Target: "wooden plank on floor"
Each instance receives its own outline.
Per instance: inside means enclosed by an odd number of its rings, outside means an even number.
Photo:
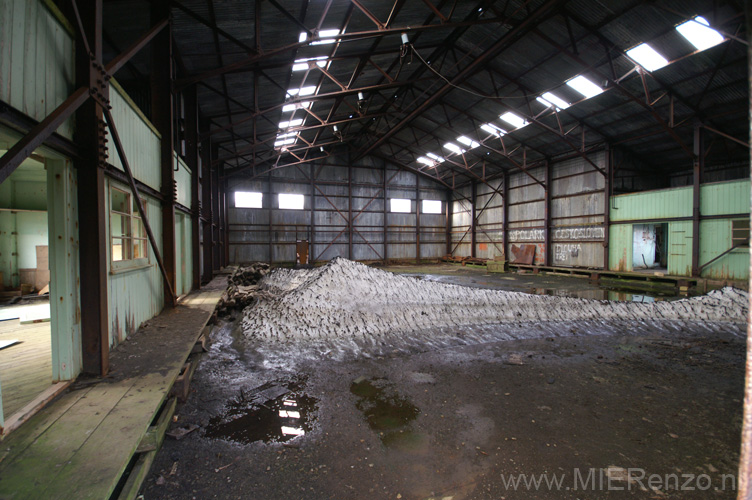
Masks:
[[[140,377],[92,434],[86,442],[63,467],[53,484],[49,484],[42,497],[48,499],[70,499],[70,485],[75,483],[86,484],[85,489],[78,490],[76,499],[105,499],[109,498],[161,405],[179,369],[174,367],[167,376],[157,373],[153,373]]]
[[[56,483],[56,479],[62,469],[73,457],[132,386],[132,384],[100,384],[93,387],[29,445],[24,452],[11,461],[5,460],[0,464],[0,473],[3,479],[0,483],[0,498],[45,498],[40,493]],[[68,496],[72,493],[68,484]]]

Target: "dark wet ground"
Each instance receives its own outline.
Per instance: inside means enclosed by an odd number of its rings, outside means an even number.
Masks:
[[[578,336],[495,342],[342,361],[290,359],[287,366],[267,368],[263,359],[248,355],[231,327],[217,328],[213,344],[196,373],[188,402],[179,408],[174,428],[196,424],[200,428],[179,441],[167,438],[144,485],[144,498],[365,499],[473,499],[736,498],[731,482],[736,473],[742,410],[745,344],[739,326],[712,333],[690,327],[681,330],[632,325],[621,334]],[[524,480],[544,482],[526,488]]]

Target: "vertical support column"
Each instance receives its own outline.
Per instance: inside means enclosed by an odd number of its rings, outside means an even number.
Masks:
[[[545,258],[544,265],[548,266],[552,264],[553,260],[551,256],[550,228],[551,224],[550,216],[551,186],[551,168],[550,163],[547,159],[544,166],[545,170],[545,184],[544,191],[545,195],[544,220],[544,248]]]
[[[416,211],[416,262],[420,264],[421,254],[421,227],[420,212],[421,208],[420,197],[420,177],[416,173],[415,178],[416,185],[415,189]]]
[[[222,165],[217,165],[212,172],[212,257],[213,271],[218,271],[221,267],[220,210],[219,183],[219,170]]]
[[[447,189],[446,194],[446,211],[445,215],[446,219],[445,225],[446,231],[445,239],[446,247],[446,255],[451,256],[452,250],[452,227],[453,205],[453,192],[451,189]]]
[[[207,283],[213,278],[213,241],[212,218],[212,185],[213,181],[212,174],[212,158],[216,158],[216,145],[212,144],[209,139],[206,139],[202,149],[202,194],[203,228],[203,246],[204,272],[203,281]],[[206,126],[204,130],[209,129]]]
[[[508,222],[509,214],[509,191],[508,187],[509,181],[509,174],[506,169],[503,173],[503,184],[502,191],[503,197],[502,204],[502,229],[503,243],[504,259],[507,263],[509,259],[508,230],[509,226]]]
[[[470,220],[471,228],[471,249],[470,256],[475,259],[476,255],[476,209],[477,185],[475,181],[472,181],[471,188],[471,222]]]
[[[744,409],[742,428],[742,439],[739,466],[737,499],[742,500],[749,500],[752,496],[752,363],[752,322],[749,315],[747,323],[747,348]],[[747,34],[752,30],[752,2],[744,2]],[[752,124],[752,71],[749,72],[747,85],[749,102],[748,120]],[[752,70],[752,45],[747,47],[748,65]],[[750,284],[752,284],[752,252],[750,258]],[[752,145],[752,128],[749,130],[749,141]],[[749,171],[752,175],[752,167]]]
[[[350,155],[348,155],[348,223],[348,257],[350,260],[354,260],[353,249],[353,236],[354,228],[353,224],[352,197],[352,167],[351,162]]]
[[[227,188],[227,181],[224,170],[224,163],[219,174],[220,216],[220,238],[221,246],[220,259],[221,267],[223,268],[227,266],[229,262],[229,240],[228,221]]]
[[[185,107],[185,124],[186,158],[187,164],[192,173],[191,190],[191,204],[192,252],[193,257],[192,264],[192,289],[199,289],[201,284],[200,271],[200,238],[199,233],[201,229],[200,218],[200,201],[201,179],[198,139],[198,110],[196,86],[190,86],[183,92]]]
[[[164,197],[162,204],[162,255],[167,277],[173,290],[176,290],[176,263],[175,210],[176,196],[174,180],[174,169],[173,124],[174,116],[172,88],[173,71],[172,60],[172,45],[171,26],[167,26],[153,40],[151,46],[152,62],[151,60],[152,121],[161,136],[160,146],[161,190]],[[151,12],[152,25],[170,15],[169,1],[165,0],[152,1]],[[171,296],[170,288],[166,282],[163,287],[166,306],[175,307],[175,297]]]
[[[315,230],[315,168],[313,163],[309,164],[310,172],[310,181],[311,203],[310,218],[309,241],[309,264],[314,265],[315,263],[314,240]]]
[[[604,250],[603,257],[603,269],[608,271],[609,265],[609,252],[610,230],[610,205],[613,177],[613,151],[608,145],[605,153],[605,166],[604,166],[606,174],[604,176],[604,217],[603,221],[604,231],[604,237],[603,246]]]
[[[696,123],[694,130],[694,154],[695,156],[693,164],[693,200],[692,225],[693,229],[692,238],[692,276],[700,276],[699,264],[700,242],[700,191],[701,179],[704,168],[704,151],[703,138],[701,124]]]
[[[91,99],[78,110],[76,117],[76,140],[81,152],[81,160],[76,162],[78,182],[79,232],[87,236],[80,239],[79,255],[80,263],[80,286],[81,312],[82,368],[84,373],[103,376],[109,372],[109,339],[107,269],[108,247],[106,222],[108,215],[104,170],[107,158],[103,112],[100,104]],[[96,87],[95,65],[102,65],[102,0],[94,0],[80,14],[92,54],[85,53],[83,43],[76,43],[76,74],[77,86]]]
[[[271,265],[273,262],[273,245],[272,241],[273,229],[273,223],[272,218],[273,212],[272,207],[273,203],[272,186],[272,174],[270,170],[267,177],[267,189],[269,194],[267,203],[268,217],[268,240],[269,264]]]
[[[387,263],[388,261],[388,205],[389,202],[387,193],[388,183],[388,168],[385,161],[384,165],[383,176],[383,247],[383,252],[384,262]]]

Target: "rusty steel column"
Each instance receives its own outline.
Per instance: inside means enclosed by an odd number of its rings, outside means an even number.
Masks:
[[[354,260],[353,251],[353,234],[354,230],[352,206],[352,166],[351,162],[350,155],[348,155],[348,223],[348,257],[350,260]]]
[[[471,219],[470,223],[471,249],[470,255],[472,258],[476,258],[476,208],[477,186],[476,182],[473,179],[471,186]]]
[[[200,233],[201,227],[200,218],[201,214],[200,205],[200,199],[201,181],[200,168],[198,122],[198,108],[196,86],[188,87],[183,93],[185,106],[185,126],[186,158],[188,166],[192,173],[191,190],[191,204],[192,252],[193,256],[192,263],[192,289],[199,289],[201,284],[200,269]]]
[[[107,232],[108,208],[106,204],[106,186],[104,174],[107,160],[106,140],[102,106],[95,99],[90,99],[79,108],[76,117],[76,129],[75,142],[80,146],[81,160],[76,162],[78,185],[78,203],[80,243],[79,249],[82,352],[83,373],[102,376],[109,372],[109,339],[107,271]],[[94,0],[81,13],[82,24],[88,38],[91,54],[87,53],[80,39],[76,44],[76,74],[77,86],[96,87],[95,65],[102,65],[102,0]]]
[[[744,407],[744,413],[742,425],[741,446],[738,477],[738,489],[737,500],[752,500],[752,296],[750,296],[750,315],[747,322],[747,348]],[[748,75],[749,123],[752,123],[752,45],[747,48],[748,57],[747,61],[749,70]],[[745,8],[747,30],[748,34],[752,28],[752,2],[745,2]],[[750,269],[749,284],[752,285],[752,253],[750,253]],[[750,128],[749,141],[752,145],[752,128]],[[752,174],[752,161],[749,167]],[[752,160],[752,151],[750,151],[750,157]]]
[[[699,262],[700,244],[700,220],[701,216],[700,209],[700,191],[701,179],[704,168],[704,148],[701,124],[697,123],[694,129],[694,143],[693,150],[695,157],[693,163],[693,201],[692,224],[693,229],[692,240],[692,276],[699,276],[700,272]]]
[[[221,175],[223,181],[221,187],[222,213],[222,227],[224,236],[222,240],[224,245],[223,252],[223,262],[222,267],[229,265],[229,224],[228,220],[229,212],[229,208],[227,196],[228,180],[225,174],[223,165]]]
[[[311,204],[310,218],[309,241],[309,260],[308,264],[315,264],[314,240],[315,228],[315,170],[314,163],[309,164],[310,178]]]
[[[268,240],[269,262],[270,265],[273,264],[273,245],[272,241],[273,229],[273,220],[272,216],[273,214],[272,205],[273,201],[272,188],[272,174],[271,169],[268,174],[268,181],[267,183],[269,196],[267,201],[268,223]]]
[[[420,216],[421,205],[420,202],[420,177],[417,175],[415,175],[416,183],[415,193],[416,205],[416,262],[419,263],[421,256],[420,225],[421,227]]]
[[[503,181],[502,194],[503,198],[502,215],[503,219],[502,221],[503,247],[504,259],[508,264],[509,258],[508,231],[509,227],[508,222],[509,215],[508,202],[509,191],[508,187],[509,179],[509,174],[507,170],[504,170],[503,175]]]
[[[160,145],[161,189],[164,198],[162,202],[162,255],[168,282],[164,283],[165,306],[175,307],[175,298],[170,295],[169,289],[176,290],[176,261],[175,214],[176,192],[174,181],[174,172],[173,121],[174,117],[172,88],[173,74],[171,25],[154,37],[151,49],[151,100],[152,122],[161,135]],[[152,3],[151,14],[153,23],[170,16],[169,1],[159,0]]]
[[[609,266],[609,250],[610,228],[610,203],[613,178],[613,151],[608,145],[606,148],[605,160],[606,162],[605,167],[606,175],[604,175],[604,237],[603,246],[604,250],[603,267],[604,270],[608,270]]]
[[[202,175],[202,196],[203,236],[203,275],[202,279],[204,283],[208,283],[213,278],[213,257],[212,253],[213,241],[212,225],[211,221],[212,217],[212,184],[211,165],[213,156],[216,146],[212,144],[210,139],[205,139],[201,149],[202,159],[202,163],[201,167]],[[202,129],[209,128],[206,124]]]
[[[446,194],[446,211],[445,215],[446,221],[445,225],[446,229],[446,234],[445,238],[446,242],[446,255],[451,255],[452,251],[452,228],[453,194],[452,190],[447,189]]]
[[[388,179],[387,175],[388,169],[386,162],[384,162],[383,179],[383,246],[383,258],[385,263],[389,262],[388,261],[388,199],[387,193],[388,183]]]
[[[551,195],[550,191],[551,179],[551,170],[550,163],[547,159],[544,166],[545,170],[545,180],[544,193],[545,197],[544,216],[544,265],[548,266],[552,264],[551,253],[550,230],[551,223],[550,218],[550,207]]]

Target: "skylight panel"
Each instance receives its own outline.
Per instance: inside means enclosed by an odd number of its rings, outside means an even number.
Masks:
[[[295,95],[303,96],[310,95],[315,92],[315,86],[307,86],[307,87],[288,89],[287,95],[292,96],[297,96]]]
[[[569,86],[581,94],[586,98],[590,98],[600,94],[604,91],[603,89],[583,76],[581,75],[566,82],[568,86]]]
[[[529,123],[521,117],[511,112],[506,112],[500,116],[500,119],[512,125],[517,128],[521,128],[527,125]]]
[[[490,134],[500,137],[508,133],[503,129],[491,123],[487,123],[480,126],[480,128]]]
[[[293,120],[283,121],[279,123],[279,128],[281,129],[285,129],[294,127],[302,125],[303,121],[303,119],[297,119]]]
[[[666,66],[670,62],[646,43],[643,43],[625,52],[629,57],[634,60],[646,70],[651,72]]]
[[[445,144],[444,143],[444,148],[448,149],[454,153],[459,154],[466,152],[467,151],[461,148],[457,145],[453,143],[449,142]]]
[[[445,161],[445,159],[444,158],[429,152],[425,155],[429,158],[433,160],[437,163],[441,163]]]
[[[277,148],[295,143],[297,139],[295,137],[291,137],[291,138],[280,139],[276,141],[275,140],[274,147]]]
[[[300,210],[304,209],[304,201],[305,197],[301,194],[294,194],[280,193],[278,196],[279,209],[287,209]]]
[[[312,101],[307,101],[303,102],[295,103],[284,105],[281,112],[290,112],[295,110],[298,109],[310,108],[311,104],[312,106]]]
[[[301,43],[306,41],[307,39],[307,33],[305,32],[301,32],[299,36],[299,42]]]
[[[434,167],[437,163],[435,161],[429,158],[422,156],[418,157],[416,161],[420,163],[424,164],[430,167]]]
[[[536,100],[542,104],[547,107],[555,107],[559,110],[567,109],[571,105],[565,101],[557,96],[550,92],[547,92],[536,98]]]
[[[479,143],[465,136],[458,136],[457,141],[467,146],[471,149],[479,147],[480,145]]]
[[[717,31],[711,28],[707,20],[700,16],[698,16],[693,19],[676,26],[676,30],[686,39],[700,51],[707,49],[719,44],[724,41],[724,37]]]
[[[277,139],[281,139],[291,137],[293,137],[297,135],[297,132],[289,132],[287,133],[281,134],[276,136]]]
[[[333,37],[334,37],[340,34],[340,29],[331,29],[329,30],[323,30],[319,31],[319,38],[321,39],[312,42],[311,45],[315,45],[330,44],[336,41]]]
[[[291,71],[303,71],[309,69],[309,63],[315,61],[319,67],[325,67],[327,63],[327,56],[322,56],[318,57],[315,57],[299,59],[295,60]]]

